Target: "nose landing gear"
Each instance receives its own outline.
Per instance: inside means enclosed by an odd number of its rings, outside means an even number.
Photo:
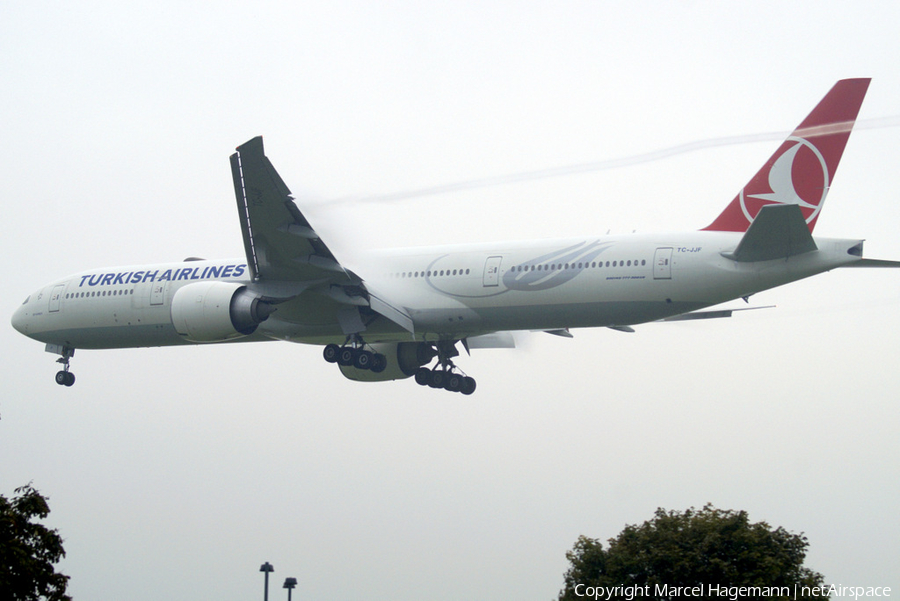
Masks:
[[[74,355],[75,349],[71,347],[63,345],[56,345],[48,344],[45,349],[48,352],[53,352],[62,356],[56,361],[63,365],[63,369],[57,372],[55,376],[55,382],[59,385],[70,387],[75,383],[75,375],[69,371],[70,367],[70,360]]]

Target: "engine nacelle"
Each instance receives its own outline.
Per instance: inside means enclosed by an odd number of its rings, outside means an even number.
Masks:
[[[368,370],[362,370],[352,366],[340,366],[341,373],[350,380],[369,382],[395,380],[408,378],[413,376],[418,368],[428,364],[435,355],[434,349],[428,344],[417,342],[401,342],[399,343],[377,343],[371,345],[372,350],[385,356],[387,363],[386,368],[379,373]]]
[[[177,290],[172,298],[171,313],[172,322],[177,333],[192,342],[220,342],[252,334],[261,322],[265,321],[274,308],[249,291],[246,287],[235,283],[216,281],[205,281],[185,285]]]

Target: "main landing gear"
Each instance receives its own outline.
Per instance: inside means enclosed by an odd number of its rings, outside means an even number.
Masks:
[[[459,392],[465,395],[470,395],[476,390],[476,381],[463,373],[453,363],[452,358],[459,354],[455,347],[456,341],[442,341],[435,344],[437,357],[437,364],[432,368],[420,367],[414,375],[416,383],[420,385],[438,389],[443,389],[453,392]]]
[[[470,395],[475,391],[476,385],[475,379],[455,371],[457,368],[451,364],[449,368],[440,365],[436,366],[432,369],[426,367],[422,367],[417,370],[414,377],[417,384],[433,388],[444,389],[453,392],[459,392],[465,395]]]
[[[63,346],[58,348],[51,348],[52,345],[48,345],[47,350],[50,352],[55,352],[61,355],[57,362],[63,364],[63,369],[57,372],[55,376],[55,382],[59,385],[70,387],[75,383],[75,375],[69,371],[70,367],[70,360],[74,353],[75,349],[67,346]]]
[[[327,362],[345,366],[352,366],[364,370],[369,370],[375,373],[381,373],[387,366],[387,358],[382,354],[366,350],[361,339],[356,338],[348,341],[350,343],[342,346],[331,344],[326,345],[323,351],[323,356]]]

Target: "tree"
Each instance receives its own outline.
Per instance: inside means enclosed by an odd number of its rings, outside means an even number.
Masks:
[[[559,600],[582,599],[586,596],[613,599],[657,599],[684,598],[684,589],[679,593],[675,587],[702,587],[700,598],[728,598],[739,593],[735,587],[774,587],[767,590],[748,589],[740,592],[741,599],[761,598],[780,599],[793,598],[796,585],[797,599],[828,599],[828,595],[810,589],[824,586],[824,576],[802,566],[808,544],[805,536],[790,533],[780,527],[773,529],[765,522],[750,523],[746,511],[720,510],[708,504],[699,511],[693,508],[680,512],[657,509],[654,518],[639,525],[628,525],[616,538],[608,540],[609,548],[605,550],[599,540],[581,536],[566,556],[572,565],[565,575],[565,587],[560,593]],[[630,587],[643,587],[638,597]],[[607,587],[602,591],[587,587]]]
[[[47,599],[51,601],[72,601],[65,591],[69,577],[55,571],[53,565],[65,556],[62,539],[57,530],[52,530],[32,520],[45,518],[51,513],[46,499],[29,484],[14,490],[16,496],[9,500],[0,494],[0,597],[5,601],[35,601],[39,599]]]

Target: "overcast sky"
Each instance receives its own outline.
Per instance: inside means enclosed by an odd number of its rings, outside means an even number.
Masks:
[[[8,326],[0,329],[4,391],[0,400],[0,495],[30,481],[51,500],[50,524],[63,534],[68,557],[61,564],[75,599],[249,599],[262,594],[261,563],[271,561],[276,600],[285,576],[299,579],[294,599],[549,599],[561,588],[567,552],[580,534],[605,540],[663,508],[681,510],[709,502],[809,537],[807,566],[844,585],[900,587],[900,415],[899,404],[900,271],[841,270],[754,296],[751,304],[778,306],[709,322],[644,325],[633,334],[604,330],[576,330],[574,341],[537,333],[523,338],[520,350],[478,350],[457,363],[479,382],[471,398],[419,387],[413,382],[355,384],[322,361],[320,348],[285,343],[77,352],[72,364],[79,381],[71,390],[54,384],[55,357]],[[860,119],[885,126],[900,118],[900,10],[894,2],[471,2],[163,2],[5,2],[0,5],[0,157],[4,172],[2,306],[8,317],[32,291],[52,280],[92,267],[244,256],[227,158],[236,145],[262,133],[268,155],[336,256],[350,265],[369,248],[660,230],[696,230],[710,223],[779,144],[769,141],[715,147],[616,169],[391,201],[370,198],[445,184],[627,157],[701,140],[792,130],[839,78],[873,77]],[[866,256],[900,260],[900,126],[859,129],[852,135],[815,234],[866,239]]]

